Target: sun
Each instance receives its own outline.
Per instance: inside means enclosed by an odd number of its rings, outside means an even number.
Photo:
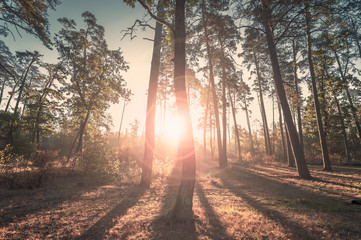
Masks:
[[[169,141],[169,143],[178,143],[179,140],[184,130],[183,124],[179,117],[175,116],[177,115],[172,115],[165,121],[164,130],[164,136],[167,141]]]

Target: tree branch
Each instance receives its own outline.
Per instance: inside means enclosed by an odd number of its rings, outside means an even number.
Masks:
[[[174,31],[175,33],[175,30],[170,23],[169,23],[164,20],[159,18],[154,14],[152,12],[148,6],[141,0],[137,0],[140,4],[150,15],[150,16],[158,22],[165,25],[171,29],[173,33]]]
[[[130,35],[130,38],[131,40],[135,38],[136,37],[138,37],[135,35],[136,29],[134,28],[138,25],[137,24],[140,26],[144,27],[148,27],[154,30],[156,29],[150,25],[146,22],[143,22],[138,19],[137,19],[132,26],[127,28],[126,30],[122,30],[120,33],[122,34],[124,31],[124,34],[122,38],[120,39],[122,40],[128,35]]]

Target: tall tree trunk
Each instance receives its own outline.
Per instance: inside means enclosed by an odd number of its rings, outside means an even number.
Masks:
[[[32,65],[35,61],[38,55],[34,54],[26,70],[26,71],[21,80],[21,85],[20,85],[18,97],[16,103],[14,110],[14,116],[15,114],[16,116],[19,105],[19,104],[21,100],[23,91],[25,85],[26,79]],[[7,142],[12,145],[13,143],[13,133],[14,121],[11,121],[7,137]],[[8,107],[7,105],[6,109],[6,111]],[[9,101],[10,103],[10,98]]]
[[[18,96],[14,110],[14,116],[17,113],[18,107],[22,97],[22,93],[25,85],[26,79],[32,65],[35,61],[37,57],[37,55],[34,55],[28,66],[24,75],[22,79],[21,84],[19,89],[19,93]]]
[[[211,156],[211,160],[215,159],[214,158],[213,143],[213,124],[212,115],[210,115],[210,142]]]
[[[48,90],[52,85],[54,79],[51,71],[49,71],[49,78],[45,85],[41,95],[39,99],[39,103],[40,105],[38,108],[35,121],[34,127],[33,131],[32,142],[37,144],[37,149],[41,148],[40,147],[40,126],[39,128],[40,122],[40,116],[42,112],[43,108],[43,99],[46,98],[47,94],[48,94]],[[35,140],[36,138],[36,142]]]
[[[7,77],[4,77],[1,88],[0,97],[0,105],[1,107],[1,103],[3,98],[3,94],[5,86],[6,81],[8,80]]]
[[[85,131],[86,125],[87,124],[90,113],[90,111],[88,108],[87,113],[80,127],[79,136],[78,144],[76,149],[76,153],[82,152],[83,144],[83,136]]]
[[[218,108],[218,104],[216,92],[216,88],[214,79],[213,66],[212,56],[209,44],[209,39],[207,27],[206,12],[205,0],[202,0],[202,19],[204,34],[207,51],[208,61],[209,71],[209,75],[212,89],[213,101],[213,105],[215,118],[217,135],[218,154],[219,160],[219,166],[222,167],[224,163],[225,162],[226,162],[223,149],[222,147],[222,143],[220,127],[219,113]]]
[[[67,162],[69,162],[72,152],[75,146],[77,140],[78,140],[80,132],[80,128],[78,132],[77,130],[77,134],[72,144],[67,157]]]
[[[271,20],[272,15],[269,9],[265,5],[265,0],[261,0],[262,10],[262,14],[263,22],[265,29],[267,42],[274,75],[274,79],[276,88],[284,115],[286,126],[289,133],[292,148],[296,161],[296,165],[298,173],[301,178],[307,179],[311,178],[304,156],[304,154],[301,148],[297,134],[296,128],[293,122],[289,106],[284,88],[279,65],[276,47],[273,36],[273,29]]]
[[[231,92],[228,85],[228,90],[229,100],[231,105],[231,109],[234,123],[235,133],[235,140],[237,143],[238,160],[242,160],[241,151],[240,140],[239,135],[237,122],[236,117],[236,112],[235,108],[231,94]]]
[[[261,82],[261,77],[259,68],[259,64],[258,59],[254,51],[253,54],[256,67],[257,77],[257,81],[259,92],[260,107],[263,124],[265,139],[266,154],[270,155],[272,154],[271,147],[269,132],[267,119],[265,109],[263,97],[263,92]]]
[[[120,124],[118,133],[117,144],[119,147],[120,143],[120,138],[122,126],[124,116],[125,108],[127,104],[127,100],[125,99],[124,98],[122,111]]]
[[[295,160],[293,154],[291,145],[289,135],[287,128],[286,126],[285,128],[286,136],[287,152],[287,158],[288,166],[291,167],[295,167]]]
[[[319,104],[318,94],[315,75],[312,57],[312,42],[310,30],[310,16],[308,12],[308,1],[305,1],[305,11],[306,25],[307,45],[308,61],[310,70],[312,86],[312,90],[314,102],[314,105],[316,113],[316,117],[318,128],[319,137],[322,155],[323,165],[323,170],[330,171],[331,167],[329,157],[327,146],[326,138],[324,130],[320,108],[320,102]]]
[[[253,157],[254,153],[254,146],[251,127],[249,116],[247,104],[246,99],[244,99],[244,104],[245,106],[244,111],[245,109],[247,123],[249,136],[250,144],[250,152]]]
[[[280,103],[278,98],[277,96],[277,100],[279,115],[279,123],[281,139],[282,144],[283,158],[283,162],[286,162],[287,152],[285,140],[283,128],[282,113]]]
[[[356,27],[354,22],[353,19],[349,19],[351,20],[352,27],[352,31],[354,39],[358,49],[360,58],[361,58],[361,48],[359,40],[359,36],[358,36]]]
[[[354,105],[352,99],[349,89],[348,84],[348,82],[342,69],[341,63],[336,51],[335,49],[334,51],[335,57],[337,62],[339,71],[341,76],[342,81],[344,82],[344,86],[347,98],[349,102],[353,118],[354,121],[356,125],[357,130],[359,137],[359,143],[361,140],[361,129],[360,124],[358,118],[357,109]]]
[[[225,58],[224,53],[223,42],[221,38],[218,33],[218,38],[220,45],[222,57],[221,66],[222,64],[222,114],[223,134],[223,158],[221,163],[220,161],[220,167],[226,167],[228,163],[227,162],[227,110],[226,93],[226,89],[227,81],[225,65]]]
[[[151,183],[152,171],[152,167],[154,154],[155,136],[155,122],[156,102],[158,79],[159,75],[160,61],[161,42],[162,34],[162,24],[157,21],[156,24],[154,39],[153,50],[149,83],[147,105],[146,119],[145,130],[145,142],[144,155],[142,169],[141,181],[140,183],[142,186],[149,187]],[[158,0],[158,17],[162,13],[164,8],[161,0]]]
[[[207,92],[207,96],[206,107],[204,117],[203,126],[204,124],[203,141],[203,159],[206,159],[206,155],[207,149],[206,145],[207,145],[206,137],[207,131],[207,124],[209,108],[209,99],[210,87],[210,83],[208,83]]]
[[[348,139],[346,131],[346,127],[345,126],[343,117],[340,105],[339,106],[339,102],[337,98],[335,90],[332,90],[332,93],[337,107],[339,119],[340,119],[341,129],[342,127],[342,133],[344,137],[344,141],[345,151],[347,159],[347,162],[350,163],[352,159],[351,158],[350,151],[348,143]]]
[[[171,221],[176,221],[191,222],[193,219],[192,203],[193,199],[193,194],[195,182],[195,154],[193,136],[189,105],[188,106],[185,82],[185,69],[186,65],[185,50],[185,41],[186,37],[185,30],[185,0],[176,0],[175,19],[175,30],[174,34],[175,40],[174,61],[175,65],[174,72],[174,84],[176,99],[177,110],[178,116],[183,118],[184,127],[184,131],[181,137],[178,148],[177,159],[182,161],[182,173],[181,182],[175,204],[168,214],[167,219]]]
[[[303,136],[302,124],[301,107],[302,102],[298,87],[297,65],[297,58],[296,60],[297,54],[297,49],[296,45],[295,38],[293,38],[293,52],[294,76],[295,89],[296,93],[297,103],[297,114],[298,130],[298,134],[302,151],[304,151]]]
[[[9,98],[7,102],[6,106],[4,110],[5,113],[9,111],[8,110],[10,106],[11,101],[15,93],[15,90],[18,84],[21,80],[18,80],[15,84],[11,92],[10,93]]]

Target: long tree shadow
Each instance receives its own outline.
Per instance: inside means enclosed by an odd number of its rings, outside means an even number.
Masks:
[[[117,224],[116,219],[122,216],[126,213],[128,209],[134,206],[139,200],[143,194],[145,190],[143,187],[137,186],[131,190],[127,196],[125,196],[123,200],[117,205],[102,217],[96,222],[86,231],[80,236],[75,239],[82,239],[86,240],[91,239],[104,239],[106,233]]]
[[[212,239],[234,239],[233,237],[229,236],[226,230],[226,229],[215,212],[212,206],[208,200],[204,192],[202,185],[198,182],[197,181],[196,188],[196,192],[199,198],[201,204],[205,211],[208,218],[209,218],[209,222],[212,227],[213,228],[209,231],[211,232],[205,233]]]
[[[187,223],[177,223],[170,226],[166,221],[166,215],[174,203],[177,193],[179,187],[180,179],[180,174],[179,170],[181,169],[180,162],[179,162],[174,165],[171,172],[167,178],[166,185],[162,199],[162,205],[159,211],[159,216],[154,219],[150,224],[150,228],[152,229],[152,233],[149,239],[164,239],[181,240],[185,239],[190,240],[197,239],[195,225],[194,221]]]
[[[329,180],[325,180],[318,177],[313,177],[311,181],[317,182],[330,184],[342,187],[358,189],[359,190],[361,190],[361,187],[356,186],[348,184],[346,184],[335,181],[334,177],[335,178],[340,177],[338,176],[332,175],[330,174],[317,172],[317,174],[324,175],[334,179]],[[251,168],[246,168],[248,171],[256,173],[257,175],[261,175],[265,177],[269,177],[274,178],[274,176],[265,173],[266,171],[267,170],[257,167],[252,167],[257,170],[258,170],[258,172],[254,172]],[[297,176],[286,174],[282,174],[284,175],[277,176],[277,178],[284,179],[299,179],[299,177]],[[344,196],[351,197],[349,198],[354,198],[354,196],[344,194]],[[352,178],[348,178],[349,181]],[[239,167],[240,165],[236,166]]]
[[[289,218],[274,208],[270,207],[267,202],[263,203],[259,201],[260,197],[279,199],[288,203],[287,207],[295,210],[304,209],[301,211],[312,211],[317,212],[322,211],[326,213],[334,211],[353,212],[356,209],[349,206],[345,206],[340,200],[320,194],[275,180],[237,167],[232,169],[227,169],[222,173],[218,175],[223,183],[223,187],[227,188],[235,195],[240,197],[252,207],[265,216],[270,219],[279,222],[288,231],[290,239],[319,239],[320,237],[319,232],[310,232],[302,227],[303,226]],[[344,226],[343,231],[355,232],[356,225],[354,226]],[[327,227],[330,232],[336,231],[332,226],[328,225]],[[342,222],[341,212],[337,218]],[[234,184],[239,182],[241,186]],[[301,199],[300,204],[296,203]],[[355,233],[356,235],[361,233]]]
[[[22,202],[17,202],[9,201],[5,204],[10,206],[0,206],[2,209],[2,215],[0,218],[0,227],[7,227],[16,220],[22,219],[29,215],[36,214],[39,212],[48,210],[53,209],[65,202],[72,202],[77,200],[81,198],[84,193],[90,191],[95,190],[100,186],[95,186],[90,188],[78,187],[74,184],[70,186],[69,184],[65,186],[62,186],[56,190],[52,188],[48,189],[41,188],[33,190],[25,190],[21,189],[17,190],[12,190],[23,192],[26,198],[22,198]],[[74,188],[78,188],[78,190],[74,192]]]

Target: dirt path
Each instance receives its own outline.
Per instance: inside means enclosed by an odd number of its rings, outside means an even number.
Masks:
[[[83,183],[81,178],[75,177],[58,178],[44,187],[34,190],[10,190],[0,189],[0,239],[171,239],[345,239],[361,239],[361,206],[347,204],[353,198],[361,198],[361,170],[352,168],[337,169],[331,173],[322,172],[316,168],[311,171],[315,179],[311,181],[300,180],[293,169],[277,166],[257,166],[234,163],[224,170],[219,170],[215,164],[203,164],[199,163],[194,199],[194,224],[190,226],[181,224],[171,227],[165,224],[164,217],[174,202],[179,182],[177,176],[179,172],[175,167],[168,177],[157,177],[149,190],[131,184],[113,185],[88,185]]]

